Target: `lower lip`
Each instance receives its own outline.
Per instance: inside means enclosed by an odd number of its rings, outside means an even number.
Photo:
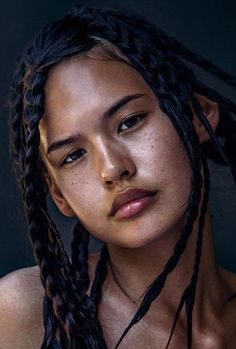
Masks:
[[[154,201],[154,196],[147,196],[137,199],[134,200],[120,207],[116,212],[114,216],[117,218],[121,219],[122,218],[129,218],[134,216],[140,213],[141,212]]]

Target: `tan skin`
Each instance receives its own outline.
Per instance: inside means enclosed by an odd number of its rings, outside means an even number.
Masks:
[[[124,62],[99,60],[101,53],[95,52],[78,57],[74,57],[59,64],[51,71],[45,89],[46,97],[44,117],[40,124],[41,143],[40,150],[48,171],[47,179],[51,195],[61,212],[67,216],[77,215],[92,234],[107,243],[113,270],[120,288],[112,275],[110,268],[103,286],[103,293],[99,308],[99,317],[109,349],[113,348],[139,306],[145,289],[162,270],[173,250],[184,222],[184,214],[190,189],[191,169],[187,154],[179,137],[168,117],[160,110],[157,98],[138,72]],[[193,349],[212,348],[236,348],[236,300],[224,306],[225,301],[236,289],[236,276],[217,266],[213,250],[211,216],[208,208],[204,230],[203,249],[193,317]],[[42,313],[43,290],[39,280],[38,268],[30,268],[13,273],[0,281],[0,310],[2,315],[0,321],[0,348],[39,348],[43,336]],[[196,222],[188,245],[175,270],[170,274],[163,291],[145,316],[126,336],[119,348],[165,348],[178,302],[190,279],[193,267],[197,228]],[[115,195],[126,188],[140,188],[157,190],[158,194],[150,205],[135,217],[124,219],[108,216]],[[169,348],[186,348],[186,322],[182,312]],[[198,97],[213,129],[217,127],[219,116],[218,106],[202,96]],[[121,97],[135,94],[136,98],[126,104],[111,117],[104,120],[102,114]],[[71,142],[48,153],[49,146],[56,141],[73,136]],[[207,141],[208,135],[194,116],[195,127],[201,142]],[[98,255],[89,257],[90,275],[92,280]]]

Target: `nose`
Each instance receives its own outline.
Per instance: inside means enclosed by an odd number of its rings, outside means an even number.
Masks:
[[[100,160],[99,158],[100,165],[100,169],[101,177],[102,181],[105,186],[111,186],[120,182],[131,178],[135,175],[136,171],[136,167],[134,162],[131,157],[125,149],[117,144],[108,143],[107,145],[103,145],[101,149]]]

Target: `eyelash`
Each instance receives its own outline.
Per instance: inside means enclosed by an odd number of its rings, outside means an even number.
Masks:
[[[67,160],[75,155],[79,155],[77,154],[80,153],[82,150],[85,154],[85,150],[81,148],[80,149],[76,149],[70,152],[71,153],[67,155],[63,160],[60,165],[61,167],[65,165],[68,165],[72,163],[78,159],[80,157],[75,157],[77,158],[73,160],[73,159],[70,161]]]
[[[140,122],[147,114],[148,113],[144,113],[143,111],[143,113],[131,115],[123,120],[122,121],[119,126],[118,131],[120,130],[120,126],[126,122],[131,120],[134,119],[139,119]],[[138,124],[136,123],[135,125],[128,128],[126,129],[131,129],[135,127]],[[139,125],[139,122],[138,123]]]
[[[119,126],[118,131],[119,133],[120,131],[120,126],[127,122],[128,121],[135,119],[139,119],[139,122],[137,122],[133,125],[129,127],[125,130],[122,131],[125,131],[136,127],[147,114],[148,113],[142,113],[138,114],[132,115],[128,117],[123,120],[122,121]],[[73,155],[78,155],[78,153],[79,153],[83,150],[84,154],[86,152],[84,149],[80,148],[81,149],[76,149],[71,152],[64,158],[60,165],[61,167],[65,165],[68,165],[72,163],[81,157],[78,157],[72,161],[68,161],[69,158],[75,156]]]

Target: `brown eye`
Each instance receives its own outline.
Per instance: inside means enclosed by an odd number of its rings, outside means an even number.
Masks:
[[[142,118],[146,116],[146,113],[143,113],[141,114],[132,115],[132,116],[126,118],[119,126],[118,132],[133,128],[141,122]]]
[[[75,150],[74,150],[66,156],[63,160],[61,164],[61,166],[66,165],[72,163],[82,157],[86,151],[83,149],[77,149]]]

